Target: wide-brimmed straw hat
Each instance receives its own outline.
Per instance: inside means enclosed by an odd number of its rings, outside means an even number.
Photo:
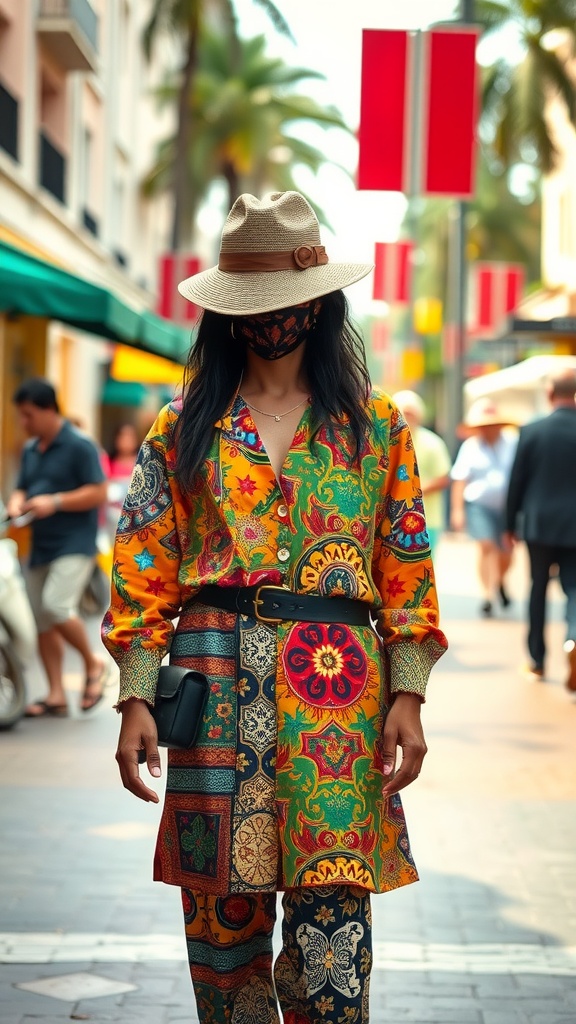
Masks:
[[[313,299],[351,284],[368,275],[373,264],[331,263],[321,243],[318,219],[307,201],[299,192],[271,192],[260,199],[248,193],[241,195],[234,204],[223,228],[218,265],[184,280],[178,287],[183,296],[203,308],[233,316],[251,315],[287,307]]]
[[[473,402],[466,414],[462,426],[468,429],[473,429],[479,427],[492,425],[507,426],[514,426],[512,419],[508,417],[500,411],[494,401],[488,398],[480,398]]]

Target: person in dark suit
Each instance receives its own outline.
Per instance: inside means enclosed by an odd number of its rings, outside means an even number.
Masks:
[[[521,535],[528,548],[532,581],[529,608],[528,650],[531,658],[530,673],[534,678],[544,679],[546,594],[551,567],[557,564],[561,586],[566,596],[567,637],[564,647],[568,660],[568,675],[565,683],[569,691],[576,692],[576,509],[576,372],[563,371],[550,382],[548,394],[552,409],[550,414],[522,428],[510,478],[507,501],[507,529],[511,542]]]

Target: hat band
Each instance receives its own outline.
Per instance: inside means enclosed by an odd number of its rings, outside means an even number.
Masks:
[[[264,272],[299,269],[304,270],[309,267],[328,264],[329,260],[323,245],[302,245],[292,251],[270,252],[252,252],[238,253],[220,252],[218,267],[220,271],[233,273],[254,272]]]

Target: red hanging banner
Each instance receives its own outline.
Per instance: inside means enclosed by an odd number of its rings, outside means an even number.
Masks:
[[[504,329],[507,317],[520,303],[524,287],[525,273],[523,265],[492,261],[482,261],[474,264],[471,269],[471,333],[476,334],[492,334]]]
[[[478,30],[473,27],[463,27],[435,29],[423,33],[373,30],[363,31],[359,147],[358,188],[468,198],[474,194],[475,146],[478,111],[478,70],[475,57]]]
[[[425,139],[423,193],[430,195],[447,195],[463,198],[472,197],[475,187],[475,147],[478,112],[478,76],[475,56],[477,37],[477,29],[430,30],[428,37],[427,102],[424,121]]]
[[[360,147],[358,173],[358,188],[397,191],[404,190],[406,137],[405,116],[407,102],[408,33],[401,31],[364,30],[362,47],[361,104],[359,136]]]
[[[179,282],[200,271],[200,262],[198,258],[190,255],[177,253],[169,253],[160,257],[159,264],[159,279],[157,303],[157,313],[161,316],[181,324],[190,323],[196,320],[200,312],[199,308],[180,295],[177,288]]]
[[[414,243],[410,241],[401,241],[393,243],[375,243],[375,266],[373,280],[373,299],[380,300],[390,303],[407,304],[410,300],[412,272],[412,255],[414,247]]]

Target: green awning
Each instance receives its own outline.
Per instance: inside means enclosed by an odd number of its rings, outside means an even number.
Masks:
[[[184,362],[190,344],[190,331],[147,311],[139,312],[128,306],[105,288],[89,282],[0,241],[0,312],[43,317],[60,321],[95,335],[155,353],[179,362]]]
[[[109,378],[105,383],[102,393],[101,400],[102,404],[107,404],[139,407],[143,405],[146,400],[148,393],[147,387],[140,383],[119,381]]]

